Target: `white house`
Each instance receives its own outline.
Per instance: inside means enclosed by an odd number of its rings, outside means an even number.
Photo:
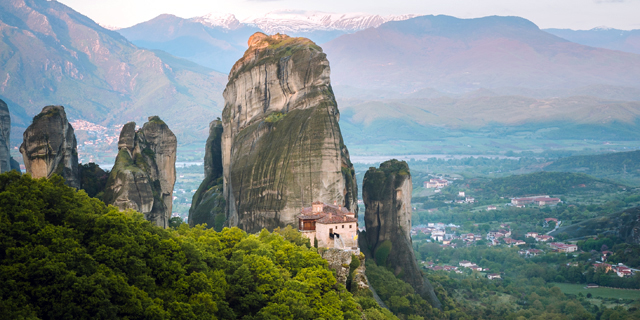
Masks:
[[[357,239],[358,229],[358,224],[354,213],[350,212],[345,208],[336,204],[332,205],[328,205],[318,201],[312,203],[312,207],[303,208],[298,218],[299,224],[299,231],[313,242],[315,238],[318,242],[318,247],[326,247],[324,248],[339,247],[345,249],[352,249],[358,247]]]

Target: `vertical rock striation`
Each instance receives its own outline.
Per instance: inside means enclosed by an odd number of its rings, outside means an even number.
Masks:
[[[80,181],[78,173],[78,162],[77,143],[73,128],[69,123],[63,106],[47,106],[42,109],[41,113],[35,116],[31,125],[27,128],[23,134],[24,140],[20,148],[25,166],[27,172],[31,174],[33,178],[51,177],[54,173],[61,176],[66,180],[66,184],[75,188],[80,188]]]
[[[365,206],[365,221],[366,231],[361,246],[370,252],[368,256],[374,259],[378,265],[389,267],[399,276],[413,287],[417,293],[431,303],[433,307],[441,308],[441,304],[436,296],[433,288],[429,281],[423,277],[415,258],[410,235],[412,207],[411,209],[412,183],[408,163],[394,159],[381,164],[379,169],[372,167],[366,172],[363,182],[363,198]]]
[[[278,34],[271,36],[256,32],[249,40],[249,48],[244,55],[232,68],[224,95],[222,146],[224,193],[226,201],[227,224],[252,232],[296,223],[295,218],[301,208],[310,206],[314,200],[329,203],[338,202],[357,214],[357,189],[354,171],[338,125],[339,111],[330,83],[330,72],[329,63],[321,48],[306,38],[294,38]]]
[[[221,141],[223,130],[222,122],[219,120],[215,120],[210,123],[209,137],[206,142],[205,149],[204,168],[205,178],[194,195],[192,201],[192,205],[189,211],[188,223],[192,227],[196,225],[206,223],[208,227],[220,231],[226,219],[225,208],[225,201],[222,193],[223,189],[222,174],[223,174],[222,159]]]
[[[7,104],[2,100],[0,100],[0,173],[6,172],[15,169],[20,172],[19,166],[16,168],[15,162],[10,155],[10,138],[11,124],[10,113]]]
[[[176,159],[177,141],[176,136],[158,116],[154,116],[137,131],[135,122],[129,122],[122,129],[118,144],[119,152],[105,188],[104,201],[117,207],[122,210],[131,209],[144,213],[146,219],[153,222],[157,225],[166,228],[172,211],[173,189],[176,177],[175,163]]]

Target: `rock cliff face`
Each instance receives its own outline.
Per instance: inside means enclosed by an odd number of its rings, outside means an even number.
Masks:
[[[80,181],[78,173],[78,162],[77,143],[73,128],[69,123],[63,106],[47,106],[42,109],[41,113],[35,116],[31,125],[27,128],[23,134],[24,140],[20,148],[23,158],[27,173],[31,174],[33,178],[51,177],[54,173],[60,175],[66,180],[66,184],[75,188],[80,188]]]
[[[228,225],[240,227],[249,232],[256,232],[263,228],[272,229],[279,226],[296,223],[295,218],[302,207],[310,206],[314,200],[329,203],[338,202],[357,214],[357,189],[354,171],[338,125],[339,113],[329,78],[330,72],[329,63],[321,48],[306,38],[293,38],[283,35],[267,36],[261,33],[257,33],[249,38],[249,48],[231,70],[224,94],[222,149],[224,188]]]
[[[435,294],[432,286],[428,280],[424,278],[417,264],[413,250],[410,234],[411,222],[411,206],[412,184],[409,167],[405,161],[391,160],[381,164],[379,169],[372,167],[366,172],[363,182],[363,198],[365,205],[365,223],[366,229],[365,236],[361,244],[369,253],[368,258],[373,258],[378,265],[391,267],[395,274],[411,285],[418,293],[435,307],[441,308],[441,304]]]
[[[157,225],[166,228],[172,211],[172,201],[176,170],[175,166],[177,143],[175,135],[159,117],[153,116],[140,130],[135,130],[136,124],[132,122],[127,123],[122,129],[118,144],[119,152],[107,183],[104,196],[105,203],[114,205],[122,210],[131,209],[144,213],[146,219],[153,222]]]
[[[7,104],[2,100],[0,100],[0,173],[6,172],[12,170],[16,170],[20,172],[19,166],[15,160],[10,156],[10,138],[11,124],[10,113]]]
[[[636,207],[631,209],[625,210],[620,216],[621,223],[619,229],[619,236],[623,239],[628,243],[633,244],[640,245],[640,207]]]
[[[208,228],[214,228],[218,231],[222,230],[223,225],[226,220],[225,207],[225,201],[222,193],[223,189],[222,175],[223,173],[222,160],[221,141],[223,130],[222,122],[219,120],[215,120],[210,123],[210,132],[205,147],[204,169],[205,177],[192,199],[192,205],[189,211],[188,223],[192,227],[196,225],[206,223]]]

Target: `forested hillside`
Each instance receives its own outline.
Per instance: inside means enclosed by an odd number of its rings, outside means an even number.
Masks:
[[[173,230],[161,229],[144,220],[142,214],[131,211],[122,212],[65,185],[60,177],[35,180],[28,176],[12,172],[0,175],[0,287],[0,317],[6,319],[333,319],[361,319],[362,313],[372,315],[371,319],[389,319],[370,298],[354,298],[342,285],[338,285],[327,264],[299,233],[280,230],[250,235],[237,228],[217,232],[200,227],[190,228],[185,224]],[[359,303],[368,306],[364,311]]]
[[[640,151],[632,151],[630,152],[620,152],[597,155],[574,156],[565,158],[558,159],[544,168],[544,170],[549,171],[580,172],[603,178],[615,179],[617,181],[621,181],[635,185],[640,185]]]
[[[551,194],[565,194],[573,192],[606,191],[616,190],[617,188],[624,187],[614,182],[596,178],[580,173],[548,172],[539,172],[531,174],[516,175],[488,180],[482,179],[473,179],[468,182],[468,188],[477,192],[477,194],[487,197],[495,196],[514,197],[530,195]]]

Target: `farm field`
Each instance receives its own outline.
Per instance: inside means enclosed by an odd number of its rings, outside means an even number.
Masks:
[[[555,286],[559,287],[563,293],[568,294],[577,294],[581,293],[586,296],[589,293],[591,293],[593,297],[610,298],[623,299],[640,299],[640,290],[626,290],[622,289],[602,288],[594,288],[586,289],[584,284],[551,283]]]

